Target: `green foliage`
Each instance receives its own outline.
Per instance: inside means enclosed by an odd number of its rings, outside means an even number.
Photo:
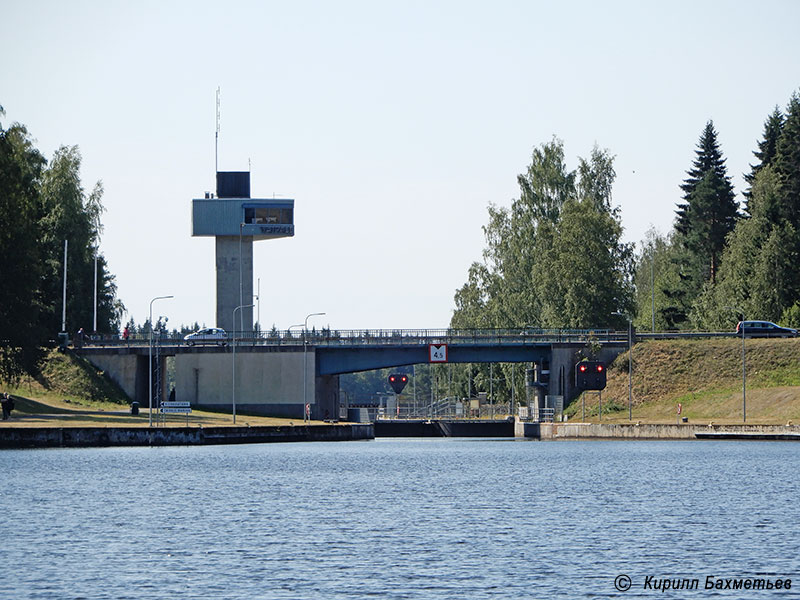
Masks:
[[[781,318],[781,322],[786,326],[796,328],[800,328],[800,301],[796,301],[793,305],[786,309],[784,311]]]
[[[786,111],[786,119],[776,146],[776,154],[774,160],[775,171],[777,176],[781,199],[778,219],[788,222],[800,230],[800,96],[796,92],[791,98]]]
[[[70,331],[81,327],[90,332],[93,323],[94,259],[102,228],[100,218],[104,210],[101,202],[103,191],[102,184],[98,182],[90,195],[86,196],[80,181],[81,158],[77,147],[62,147],[56,151],[49,167],[43,174],[40,193],[43,216],[40,222],[41,242],[47,257],[44,267],[43,293],[45,300],[46,325],[49,331],[60,331],[63,278],[63,254],[64,240],[68,240],[67,283],[67,326]],[[98,331],[108,333],[119,330],[122,307],[116,300],[116,287],[113,276],[107,272],[105,259],[98,251]]]
[[[612,156],[594,147],[589,160],[581,159],[578,171],[569,171],[565,166],[563,143],[555,139],[534,150],[530,164],[525,173],[519,176],[520,197],[513,201],[510,208],[489,206],[489,223],[484,228],[487,246],[483,254],[484,261],[470,266],[467,282],[456,292],[454,313],[450,326],[462,328],[515,327],[603,327],[615,320],[610,313],[619,310],[631,311],[633,307],[632,272],[632,247],[621,242],[622,229],[618,211],[611,208],[611,190],[615,176]]]
[[[674,293],[679,287],[680,278],[676,269],[678,262],[673,259],[675,251],[671,237],[664,236],[652,227],[647,233],[635,260],[634,284],[636,306],[634,324],[637,330],[647,331],[654,330],[661,331],[675,328],[675,314],[685,315],[680,319],[685,319],[686,308],[676,298],[678,294]]]
[[[758,145],[758,150],[754,151],[753,153],[759,161],[756,165],[751,165],[751,172],[743,176],[750,188],[743,193],[746,199],[746,212],[751,215],[754,214],[750,203],[752,196],[752,188],[757,174],[764,168],[772,164],[774,158],[777,152],[777,143],[783,128],[784,118],[780,109],[776,106],[773,112],[765,121],[763,139]]]
[[[553,228],[546,228],[547,234],[540,263],[533,274],[534,284],[539,292],[543,325],[547,327],[572,328],[588,328],[608,325],[612,320],[612,313],[619,310],[631,311],[632,291],[630,284],[632,253],[630,247],[619,243],[623,227],[610,211],[596,205],[590,198],[581,200],[570,200],[564,204],[559,224]]]
[[[696,301],[691,314],[692,321],[698,328],[729,328],[736,317],[734,310],[741,310],[749,318],[770,320],[780,322],[795,318],[794,306],[800,301],[800,273],[796,267],[800,258],[800,100],[795,93],[788,105],[785,120],[776,108],[765,124],[765,137],[754,154],[762,161],[753,170],[748,179],[751,186],[748,199],[748,209],[752,218],[739,221],[727,240],[716,285],[706,285]]]
[[[717,134],[712,121],[709,120],[701,136],[693,166],[688,172],[689,176],[680,187],[684,192],[684,203],[678,205],[675,229],[680,235],[680,241],[697,261],[693,261],[699,269],[694,276],[715,282],[721,254],[725,245],[725,238],[734,228],[738,215],[737,206],[734,193],[717,140]]]
[[[42,356],[41,347],[54,338],[61,327],[64,240],[69,240],[67,322],[69,328],[91,330],[93,319],[94,258],[101,231],[102,186],[99,182],[88,196],[84,193],[79,177],[80,155],[76,147],[62,147],[55,154],[49,166],[34,145],[24,125],[14,124],[6,129],[0,124],[0,222],[3,226],[0,232],[0,301],[0,378],[10,382],[16,381],[24,372],[35,373]],[[118,330],[122,306],[116,298],[116,287],[102,255],[98,255],[98,330],[105,333]]]
[[[41,357],[39,346],[45,335],[40,319],[42,312],[42,300],[39,288],[43,263],[43,256],[38,242],[39,232],[37,221],[40,211],[38,203],[38,184],[46,161],[35,148],[25,127],[15,123],[6,130],[0,125],[0,235],[0,378],[14,382],[26,371],[33,370]],[[0,107],[0,118],[4,114]]]

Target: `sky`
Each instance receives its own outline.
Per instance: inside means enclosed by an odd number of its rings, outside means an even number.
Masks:
[[[740,1],[457,1],[217,2],[4,0],[0,6],[0,103],[6,112],[1,124],[23,123],[47,159],[62,145],[77,145],[83,157],[81,179],[87,193],[102,180],[106,212],[101,246],[129,317],[143,323],[155,296],[174,295],[154,304],[154,314],[167,316],[172,324],[215,324],[214,238],[191,237],[191,201],[214,189],[217,88],[220,96],[219,170],[251,170],[252,198],[295,198],[295,237],[254,243],[254,288],[260,285],[257,313],[264,328],[285,329],[320,311],[308,324],[339,329],[429,329],[449,326],[455,292],[466,280],[470,263],[481,260],[488,205],[508,206],[520,195],[516,176],[525,171],[534,148],[557,137],[563,141],[570,170],[597,145],[614,155],[617,175],[612,202],[620,207],[626,242],[640,242],[651,227],[667,234],[702,130],[713,119],[739,201],[767,115],[800,90],[800,2],[790,0]]]

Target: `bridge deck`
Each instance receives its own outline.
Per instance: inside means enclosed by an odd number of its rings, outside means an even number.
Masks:
[[[426,329],[422,330],[347,330],[333,331],[325,330],[313,331],[229,332],[223,343],[230,344],[235,341],[237,347],[256,346],[288,346],[343,347],[427,346],[444,344],[486,346],[515,346],[533,344],[572,343],[585,343],[616,344],[627,342],[627,331],[616,331],[604,329],[579,330],[571,329],[488,329],[482,330]],[[83,341],[84,347],[132,347],[149,346],[150,334],[135,334],[124,340],[119,336],[93,336]],[[154,338],[162,348],[184,345],[183,337],[179,333],[155,333]],[[214,346],[219,340],[209,340],[197,346]]]

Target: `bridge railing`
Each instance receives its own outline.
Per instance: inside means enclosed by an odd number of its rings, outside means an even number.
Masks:
[[[268,331],[227,332],[227,338],[220,340],[194,340],[197,345],[235,342],[237,346],[257,345],[292,346],[307,344],[315,346],[361,346],[366,345],[409,346],[436,344],[498,344],[511,345],[531,343],[589,342],[596,341],[602,343],[627,341],[627,332],[604,329],[542,329],[524,328],[520,329],[376,329],[352,330]],[[136,333],[124,338],[119,335],[105,335],[87,336],[82,343],[88,346],[135,346],[148,345],[150,341],[149,333]],[[175,332],[156,332],[153,337],[156,342],[165,345],[179,345],[184,343],[184,336]]]

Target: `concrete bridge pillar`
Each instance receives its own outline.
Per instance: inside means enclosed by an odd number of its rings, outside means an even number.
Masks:
[[[123,391],[132,400],[138,401],[141,407],[147,407],[149,397],[148,390],[148,355],[140,354],[124,349],[114,349],[104,353],[86,353],[82,355],[98,369],[106,373]],[[166,373],[166,366],[165,357],[162,357],[162,370]]]
[[[585,349],[567,344],[553,344],[551,354],[548,394],[555,395],[560,395],[564,397],[564,408],[581,393],[575,386],[575,366],[582,356]],[[603,361],[608,365],[622,352],[628,349],[626,345],[614,346],[606,345],[591,359]]]
[[[320,420],[339,419],[339,375],[324,375],[315,377],[315,402],[312,408],[312,419]]]

